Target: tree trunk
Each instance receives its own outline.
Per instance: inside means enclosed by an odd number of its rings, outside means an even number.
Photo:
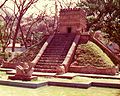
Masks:
[[[2,53],[6,53],[5,52],[6,47],[4,45],[2,48]]]
[[[15,50],[15,45],[17,37],[18,31],[19,33],[20,26],[20,22],[22,18],[22,16],[19,16],[17,24],[15,31],[15,33],[13,39],[12,48],[12,52],[16,51]]]
[[[27,46],[26,41],[22,32],[22,39],[24,43],[26,50],[27,48]]]
[[[27,46],[26,41],[24,37],[24,36],[21,26],[20,28],[21,32],[22,36],[21,36],[26,49],[27,49]]]

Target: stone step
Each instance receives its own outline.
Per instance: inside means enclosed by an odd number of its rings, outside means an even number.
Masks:
[[[76,35],[70,34],[65,34],[67,35],[59,34],[55,34],[55,35],[52,40],[50,44],[48,46],[38,62],[35,66],[35,71],[38,72],[56,72],[56,67],[62,64],[70,47],[72,43],[75,36]]]
[[[52,52],[57,51],[61,52],[67,50],[65,51],[69,51],[66,49],[69,49],[69,47],[58,48],[54,47],[52,48],[48,48],[44,51],[46,52],[47,51],[54,51]]]
[[[43,55],[47,55],[52,56],[53,55],[57,55],[61,56],[62,55],[66,55],[66,53],[62,53],[64,52],[60,53],[43,53]]]
[[[55,54],[58,55],[56,54],[60,55],[58,54],[62,55],[60,54],[66,54],[68,51],[68,49],[64,49],[66,50],[57,51],[59,50],[53,50],[44,52],[43,54],[51,54],[52,56],[52,52],[55,56]]]
[[[70,35],[66,34],[65,35],[61,34],[55,34],[55,38],[58,38],[63,37],[61,38],[66,37],[64,38],[68,37],[66,38],[70,37],[68,38],[74,37],[75,34],[68,34]]]
[[[58,49],[47,49],[47,51],[46,49],[44,53],[52,53],[50,52],[57,53],[62,53],[64,51],[68,52],[66,51],[68,50],[60,49],[62,50]]]
[[[60,40],[65,39],[65,40],[74,38],[74,36],[69,37],[71,36],[67,37],[69,36],[62,36],[56,37],[56,36],[52,39],[55,40]]]
[[[41,56],[40,60],[41,59],[64,59],[66,57],[64,56],[65,57],[61,56],[49,56],[51,57],[45,56]]]
[[[62,39],[61,41],[55,41],[50,43],[50,45],[59,45],[57,46],[62,45],[63,45],[71,43],[71,41],[74,41],[72,40],[66,40]],[[64,40],[64,41],[63,42],[63,40]]]
[[[64,46],[57,46],[51,45],[53,46],[48,46],[46,50],[49,49],[57,49],[55,50],[60,49],[64,49],[66,47]]]
[[[63,45],[71,43],[71,41],[74,41],[72,40],[66,40],[62,39],[61,41],[54,41],[49,44],[52,45],[59,45],[57,46],[62,45]]]
[[[64,51],[62,50],[46,50],[45,53],[52,53],[50,52],[57,53],[62,53]]]
[[[51,49],[55,50],[56,49],[57,50],[58,49],[62,50],[60,49],[64,49],[70,47],[71,43],[70,45],[58,46],[51,46],[47,47],[46,51],[47,49]]]
[[[56,69],[43,69],[35,68],[34,71],[37,72],[48,72],[52,73],[56,72]]]
[[[62,60],[41,60],[41,59],[37,62],[42,63],[49,63],[47,62],[52,63],[62,63],[64,61]]]
[[[54,62],[59,62],[64,60],[62,59],[63,60],[57,59],[44,59],[46,60],[40,59],[39,62],[52,62],[56,61]],[[53,61],[53,60],[54,60],[54,61]]]
[[[49,67],[49,65],[53,66],[57,66],[63,63],[55,63],[47,62],[41,63],[43,62],[39,62],[35,65],[48,65]]]
[[[69,44],[72,43],[70,42],[74,40],[68,40],[63,41],[65,39],[62,39],[62,41],[57,41],[58,42],[54,41],[56,42],[52,42],[51,41],[50,46],[53,45],[59,45],[57,46],[62,45]]]
[[[65,54],[69,51],[56,52],[52,52],[51,51],[43,53],[44,57],[46,55],[53,56],[51,55],[56,55],[60,56],[63,55],[67,55]]]
[[[50,54],[43,54],[42,57],[65,57],[66,56],[66,52],[65,54],[60,53],[62,54],[52,54],[48,53]]]
[[[64,57],[42,57],[39,59],[44,60],[64,60]]]
[[[62,59],[63,57],[63,60],[66,56],[61,55],[63,56],[57,55],[42,55],[41,58],[61,58]]]
[[[35,65],[35,68],[46,69],[56,69],[57,66],[50,65],[46,64],[48,65],[45,64],[41,64],[43,65]]]

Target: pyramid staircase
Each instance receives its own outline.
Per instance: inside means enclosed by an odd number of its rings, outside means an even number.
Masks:
[[[31,47],[30,49],[19,56],[11,60],[10,62],[6,63],[4,67],[9,68],[16,68],[16,66],[22,62],[30,62],[34,64],[34,72],[47,72],[58,73],[58,68],[62,67],[60,66],[64,67],[65,72],[68,72],[72,61],[74,56],[75,51],[78,44],[85,43],[89,40],[95,43],[96,44],[107,53],[108,56],[112,56],[111,58],[115,59],[115,63],[118,64],[120,63],[119,58],[112,58],[115,57],[112,53],[112,52],[107,49],[104,45],[94,38],[90,37],[88,38],[87,39],[88,35],[83,35],[70,34],[66,33],[68,34],[57,34],[51,35],[42,41],[41,43],[37,44],[36,45]],[[10,74],[12,73],[8,71],[9,75]],[[30,55],[31,51],[33,55]],[[75,67],[74,70],[76,70]],[[73,70],[72,72],[74,72]]]
[[[75,34],[55,34],[49,45],[47,47],[42,55],[36,64],[35,67],[34,71],[37,72],[54,72],[58,71],[55,69],[62,64],[72,44],[74,40],[75,36]]]

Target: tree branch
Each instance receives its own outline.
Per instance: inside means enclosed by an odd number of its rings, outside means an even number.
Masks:
[[[5,0],[0,6],[1,9],[8,0]]]

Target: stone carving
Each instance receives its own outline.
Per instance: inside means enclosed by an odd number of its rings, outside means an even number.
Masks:
[[[70,65],[74,65],[78,66],[79,65],[77,61],[75,61]]]
[[[58,66],[56,68],[56,75],[64,74],[65,72],[65,67],[62,65]]]
[[[26,63],[22,63],[16,67],[16,72],[15,76],[24,76],[31,77],[34,70],[33,65],[34,64],[30,63],[29,64],[25,62]]]
[[[3,65],[5,62],[3,58],[0,58],[0,67],[3,67]]]
[[[120,56],[120,49],[118,45],[114,42],[109,41],[108,45],[107,46],[112,52],[118,56]]]
[[[36,76],[32,76],[32,74],[34,70],[34,64],[32,63],[28,63],[24,62],[26,63],[21,63],[17,66],[16,67],[16,72],[15,76],[9,76],[8,79],[17,80],[29,81],[33,79],[37,79],[37,77]]]

